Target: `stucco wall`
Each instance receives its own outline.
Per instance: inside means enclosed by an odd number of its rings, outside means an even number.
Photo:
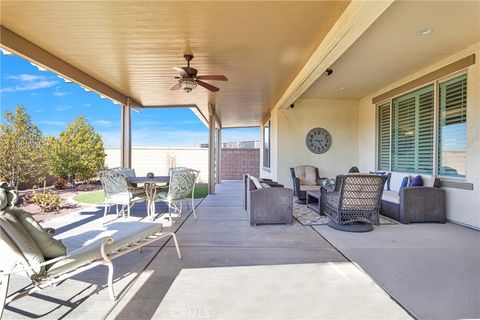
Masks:
[[[480,58],[480,42],[441,61],[423,69],[418,72],[385,87],[359,100],[358,114],[359,124],[358,144],[363,147],[359,153],[359,166],[362,171],[374,170],[376,165],[376,114],[375,107],[371,102],[373,97],[442,67],[469,55],[475,52],[477,62],[468,68],[467,83],[468,96],[467,97],[467,151],[466,174],[466,181],[474,184],[474,190],[470,191],[458,189],[446,188],[447,194],[447,217],[449,220],[480,228],[480,114],[479,77],[480,71],[478,59]]]
[[[334,177],[339,174],[347,172],[351,166],[358,166],[358,122],[357,101],[353,100],[300,99],[295,102],[295,108],[282,109],[278,111],[278,126],[277,130],[278,140],[277,180],[287,186],[292,186],[289,168],[305,164],[309,164],[318,167],[321,176]],[[327,129],[330,133],[333,141],[330,150],[323,154],[315,154],[308,150],[305,143],[305,138],[308,131],[315,127],[321,127]]]

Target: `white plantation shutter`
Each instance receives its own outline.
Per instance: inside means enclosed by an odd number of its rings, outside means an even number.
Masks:
[[[393,107],[392,158],[392,171],[404,172],[427,173],[432,173],[433,167],[433,122],[434,100],[433,85],[428,86],[397,98],[393,100]]]
[[[378,126],[379,130],[378,149],[378,169],[383,170],[390,171],[390,141],[391,131],[390,127],[391,119],[391,112],[390,103],[386,103],[378,106]]]
[[[440,175],[459,176],[465,176],[466,146],[467,98],[467,79],[466,74],[453,79],[440,83],[440,101],[439,124],[439,143],[438,166]],[[447,159],[448,155],[452,159]]]
[[[420,95],[419,94],[418,117],[417,140],[417,163],[416,172],[428,174],[432,174],[433,170],[433,158],[434,152],[433,148],[434,140],[434,94],[433,89]]]

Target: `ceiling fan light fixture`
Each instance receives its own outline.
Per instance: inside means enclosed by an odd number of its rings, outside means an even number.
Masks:
[[[191,79],[181,79],[179,83],[180,83],[180,87],[186,92],[190,92],[196,88],[197,86],[197,84],[195,80]]]

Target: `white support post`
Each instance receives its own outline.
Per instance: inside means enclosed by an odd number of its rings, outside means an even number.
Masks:
[[[127,98],[127,105],[122,105],[121,108],[121,153],[120,158],[121,156],[121,162],[120,167],[131,168],[131,115],[130,100],[131,99]]]
[[[210,105],[209,106],[209,155],[208,159],[209,165],[208,193],[211,194],[215,194],[215,129],[216,123],[215,114],[215,110],[214,106]]]
[[[222,147],[222,143],[221,134],[222,130],[220,126],[219,128],[216,129],[217,137],[216,161],[216,183],[219,184],[221,183],[221,161]]]

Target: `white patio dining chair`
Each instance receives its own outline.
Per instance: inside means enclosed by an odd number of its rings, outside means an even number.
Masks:
[[[117,216],[122,215],[130,218],[131,207],[135,204],[141,202],[147,202],[146,192],[139,190],[139,188],[132,187],[128,184],[127,179],[124,175],[110,170],[101,171],[97,174],[101,182],[104,189],[105,199],[104,220],[112,205],[116,205]],[[119,205],[121,209],[119,211]]]
[[[187,199],[191,200],[194,218],[197,219],[195,210],[194,197],[194,190],[199,171],[192,169],[179,167],[170,169],[170,181],[167,189],[157,191],[155,201],[161,201],[167,203],[169,210],[169,220],[172,221],[172,211],[181,215],[181,206],[179,207],[177,203]]]

